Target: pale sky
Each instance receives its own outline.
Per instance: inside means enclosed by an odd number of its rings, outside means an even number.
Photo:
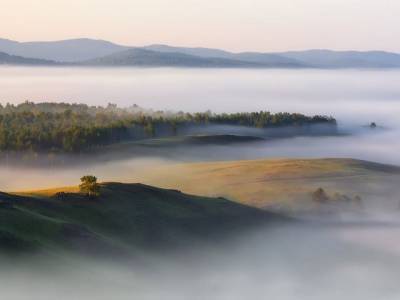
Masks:
[[[235,51],[249,50],[260,51],[273,51],[318,48],[368,50],[377,49],[400,52],[400,0],[172,0],[0,0],[0,37],[21,41],[44,40],[56,40],[81,37],[99,38],[133,46],[160,43],[182,46],[198,46],[222,48]]]

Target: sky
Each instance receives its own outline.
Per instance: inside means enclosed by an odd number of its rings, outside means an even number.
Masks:
[[[204,0],[0,0],[0,37],[21,41],[46,40],[56,40],[85,37],[103,39],[132,46],[139,46],[157,43],[169,44],[179,46],[197,46],[221,48],[234,51],[273,51],[296,50],[315,48],[328,48],[338,50],[369,50],[376,49],[400,52],[400,0]]]

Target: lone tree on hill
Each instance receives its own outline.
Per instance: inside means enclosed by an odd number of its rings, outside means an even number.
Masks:
[[[81,183],[79,186],[81,194],[82,193],[86,194],[88,197],[93,198],[94,198],[100,195],[100,186],[97,182],[97,178],[94,176],[90,175],[86,175],[86,176],[81,177]]]

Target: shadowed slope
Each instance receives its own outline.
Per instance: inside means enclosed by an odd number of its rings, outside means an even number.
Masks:
[[[20,196],[5,194],[0,195],[0,248],[11,251],[32,249],[43,250],[50,252],[69,251],[94,254],[113,253],[131,254],[136,248],[157,250],[167,247],[174,247],[187,245],[193,242],[210,242],[222,236],[266,222],[284,220],[283,217],[231,202],[222,198],[216,199],[186,195],[177,191],[160,189],[139,184],[106,183],[101,185],[101,196],[97,199],[89,199],[78,193],[53,194],[61,190],[37,192],[32,196]]]

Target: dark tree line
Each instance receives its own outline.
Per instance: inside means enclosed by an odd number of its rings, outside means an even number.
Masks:
[[[281,113],[273,114],[269,112],[240,113],[228,114],[214,114],[210,112],[189,114],[181,112],[177,113],[144,110],[136,106],[124,109],[111,104],[106,107],[88,106],[84,104],[50,103],[41,103],[37,104],[26,102],[15,106],[10,104],[4,106],[0,105],[0,151],[11,151],[78,152],[92,147],[96,147],[119,142],[125,140],[147,138],[157,136],[162,129],[165,135],[172,135],[176,134],[178,127],[192,126],[208,124],[231,125],[237,125],[261,128],[287,126],[300,126],[323,123],[336,124],[335,118],[323,116],[315,116],[311,117],[296,113]]]

